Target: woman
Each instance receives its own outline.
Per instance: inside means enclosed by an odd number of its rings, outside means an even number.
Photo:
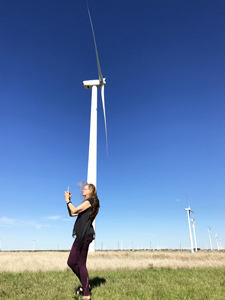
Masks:
[[[76,238],[71,249],[68,260],[67,264],[73,271],[79,279],[82,286],[76,290],[76,294],[83,295],[83,299],[90,299],[90,289],[88,272],[86,266],[87,255],[88,251],[89,245],[95,237],[95,232],[92,224],[100,208],[99,201],[97,194],[96,189],[94,185],[85,183],[82,192],[84,199],[81,205],[75,207],[70,200],[71,200],[72,194],[68,191],[64,193],[65,199],[67,203],[68,210],[71,217],[78,216],[74,225],[73,234],[73,238],[76,234]]]

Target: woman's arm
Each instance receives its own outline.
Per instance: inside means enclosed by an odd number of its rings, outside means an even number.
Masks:
[[[72,196],[72,195],[69,191],[67,195],[66,196],[66,191],[64,194],[66,202],[68,203],[70,200]],[[72,216],[71,211],[68,205],[67,206],[67,207],[69,215],[70,216],[72,217],[73,215]]]
[[[73,195],[69,192],[65,192],[64,197],[65,195],[65,201],[67,202],[68,210],[70,211],[70,215],[72,216],[76,216],[83,211],[84,211],[90,207],[91,207],[91,206],[90,202],[86,200],[86,201],[83,202],[83,203],[76,207],[70,202],[70,200],[72,196]]]
[[[90,207],[91,207],[91,206],[90,202],[86,200],[86,201],[83,202],[83,203],[76,207],[70,202],[68,205],[69,210],[70,209],[72,216],[73,216],[77,215],[83,211],[84,211]]]
[[[70,217],[74,217],[73,216],[71,213],[69,206],[67,205],[68,212]]]

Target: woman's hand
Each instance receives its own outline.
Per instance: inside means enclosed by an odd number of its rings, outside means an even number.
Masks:
[[[65,201],[68,203],[70,200],[72,196],[72,194],[70,192],[66,191],[64,193]]]

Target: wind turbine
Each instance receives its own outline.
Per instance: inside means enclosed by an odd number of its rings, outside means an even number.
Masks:
[[[192,254],[194,252],[193,247],[192,233],[191,231],[190,216],[190,212],[194,212],[190,209],[190,205],[187,209],[186,207],[185,209],[187,212],[188,221],[189,231],[190,240],[191,250]]]
[[[211,232],[211,228],[212,227],[208,228],[209,236],[210,244],[211,250],[212,252],[212,244],[210,230]]]
[[[107,131],[106,118],[105,107],[104,92],[105,78],[103,78],[100,65],[95,37],[94,30],[90,13],[88,5],[87,7],[93,36],[96,55],[97,64],[99,79],[97,80],[93,80],[83,81],[83,86],[84,84],[85,89],[92,89],[91,106],[90,130],[89,143],[88,169],[87,182],[92,184],[97,185],[97,89],[101,87],[101,92],[102,102],[104,117],[105,128],[106,140],[106,149],[108,154]],[[93,240],[89,247],[89,251],[94,253],[95,249],[95,240]],[[95,228],[95,220],[93,223],[94,230]]]
[[[36,239],[33,239],[33,250],[34,252],[35,244]]]
[[[223,244],[221,239],[219,239],[219,241],[220,249],[223,250],[224,248],[223,249]]]
[[[195,246],[195,250],[197,253],[197,245],[195,231],[195,219],[193,218],[192,220],[191,218],[193,231],[194,236]]]
[[[0,252],[1,250],[3,238],[1,238],[0,245]]]
[[[215,239],[216,237],[217,249],[220,250],[218,238],[218,236],[216,232]]]

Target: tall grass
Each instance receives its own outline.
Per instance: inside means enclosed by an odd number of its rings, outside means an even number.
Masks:
[[[92,300],[152,300],[189,300],[221,300],[225,299],[225,268],[170,269],[166,268],[161,268],[157,269],[128,270],[106,271],[90,271],[90,282],[92,286]],[[79,284],[72,271],[48,271],[46,272],[30,272],[14,273],[6,272],[0,274],[0,299],[17,300],[49,300],[54,299],[77,300],[82,298],[73,295],[73,288]]]
[[[89,253],[87,264],[89,270],[113,270],[124,269],[128,270],[135,269],[158,268],[198,268],[203,268],[207,267],[214,268],[225,268],[225,251],[200,251],[196,253],[190,253],[190,251],[160,251],[97,251],[93,253]],[[31,271],[35,272],[39,271],[62,270],[67,270],[67,259],[70,252],[0,252],[0,272],[8,272],[6,271],[14,272]]]

